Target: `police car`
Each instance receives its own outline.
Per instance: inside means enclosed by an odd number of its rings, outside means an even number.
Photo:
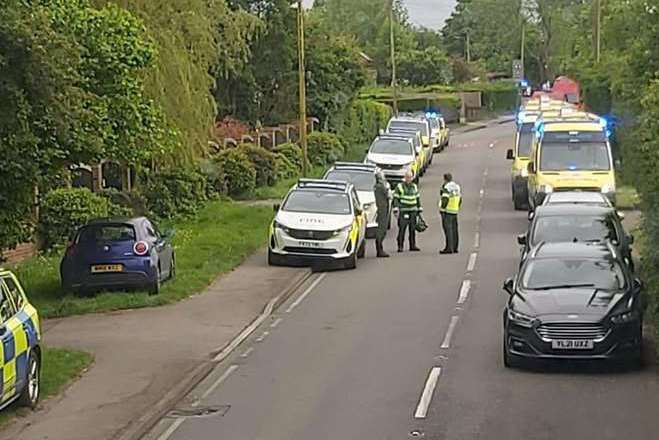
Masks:
[[[395,137],[391,135],[380,135],[372,143],[366,156],[365,163],[375,165],[383,171],[387,180],[394,183],[402,181],[407,172],[411,172],[415,180],[418,179],[421,170],[418,162],[418,155],[411,138]]]
[[[2,382],[0,382],[0,410],[16,401],[21,405],[35,408],[40,394],[41,340],[41,332],[38,313],[28,300],[17,278],[10,272],[0,268],[0,337],[2,341],[0,345],[0,368],[2,372]]]
[[[352,183],[356,190],[364,212],[366,216],[367,226],[367,237],[373,237],[378,226],[377,219],[377,209],[374,190],[375,180],[375,173],[379,170],[375,165],[350,162],[337,162],[325,173],[324,180],[343,181]]]
[[[330,263],[340,265],[347,269],[354,269],[357,265],[357,259],[365,257],[366,218],[355,187],[351,182],[310,179],[300,179],[298,183],[291,189],[280,206],[275,204],[276,215],[270,227],[268,257],[269,265]]]

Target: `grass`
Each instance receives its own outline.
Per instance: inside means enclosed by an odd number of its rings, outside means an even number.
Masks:
[[[266,243],[268,226],[272,218],[272,209],[264,206],[249,206],[228,201],[215,201],[205,206],[195,218],[172,223],[175,230],[174,243],[177,261],[177,276],[175,280],[164,283],[160,295],[151,296],[144,292],[106,292],[87,299],[63,290],[60,286],[58,269],[61,256],[57,254],[33,258],[15,267],[16,272],[22,282],[31,301],[38,309],[43,318],[60,317],[79,314],[163,305],[175,302],[202,291],[218,276],[233,269]]]
[[[634,210],[639,209],[640,198],[634,187],[628,186],[622,186],[617,188],[616,195],[616,207],[621,210]]]
[[[42,354],[41,399],[43,400],[58,394],[73,381],[79,377],[89,366],[93,360],[92,356],[85,352],[59,348],[51,348],[45,347]],[[13,405],[0,414],[0,427],[11,420],[14,416],[27,414],[30,410]]]

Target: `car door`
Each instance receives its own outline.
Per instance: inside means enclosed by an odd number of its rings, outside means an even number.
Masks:
[[[13,275],[9,275],[2,277],[2,282],[11,301],[14,305],[16,313],[10,325],[13,331],[15,353],[14,353],[16,368],[16,391],[18,392],[26,386],[28,375],[28,358],[29,350],[38,345],[40,337],[39,321],[36,309],[29,304],[21,287],[17,280]]]
[[[365,212],[363,211],[363,207],[360,201],[355,189],[353,188],[351,192],[351,196],[353,205],[356,209],[361,209],[361,215],[356,215],[356,219],[358,223],[359,233],[358,244],[365,237],[366,231],[366,225]]]
[[[155,225],[148,220],[145,220],[145,229],[149,242],[152,243],[157,253],[160,264],[161,271],[163,271],[162,275],[166,275],[169,276],[171,271],[172,253],[171,247],[167,241],[162,236]]]
[[[18,390],[16,382],[17,378],[17,368],[16,359],[17,351],[21,352],[23,348],[27,349],[27,344],[25,332],[22,329],[20,322],[16,317],[17,311],[15,306],[9,294],[3,276],[0,280],[0,338],[1,342],[0,351],[0,360],[2,368],[2,394],[0,397],[2,403],[7,402],[15,396]]]

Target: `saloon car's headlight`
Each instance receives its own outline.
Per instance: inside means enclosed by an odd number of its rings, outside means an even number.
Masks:
[[[337,230],[335,231],[334,232],[334,236],[338,236],[345,233],[350,233],[350,232],[352,229],[353,225],[352,224]]]
[[[550,185],[546,184],[540,186],[540,190],[539,192],[546,194],[554,193],[553,192],[554,188]]]
[[[618,325],[630,323],[638,320],[640,316],[639,312],[636,310],[631,310],[611,316],[610,319],[612,323]]]
[[[508,311],[508,319],[515,324],[523,327],[532,328],[536,318],[532,316],[519,312],[509,308]]]
[[[290,229],[275,220],[274,222],[273,220],[273,228],[275,229],[279,229],[288,234],[290,233]]]

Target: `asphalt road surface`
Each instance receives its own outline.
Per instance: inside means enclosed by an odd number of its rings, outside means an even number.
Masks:
[[[423,252],[396,254],[392,229],[386,244],[393,258],[376,260],[372,243],[357,270],[314,275],[303,289],[275,313],[262,327],[155,427],[148,440],[372,440],[419,438],[443,440],[482,440],[659,439],[659,389],[654,366],[635,372],[600,365],[550,366],[530,371],[504,369],[502,358],[502,311],[507,297],[500,288],[504,279],[514,273],[520,253],[514,238],[527,226],[526,214],[513,211],[510,196],[509,164],[504,155],[513,140],[513,125],[508,123],[469,133],[454,135],[450,149],[436,157],[433,166],[421,183],[422,199],[430,229],[417,240]],[[465,200],[460,218],[460,255],[438,255],[444,242],[436,207],[443,173],[449,171],[462,186]]]

